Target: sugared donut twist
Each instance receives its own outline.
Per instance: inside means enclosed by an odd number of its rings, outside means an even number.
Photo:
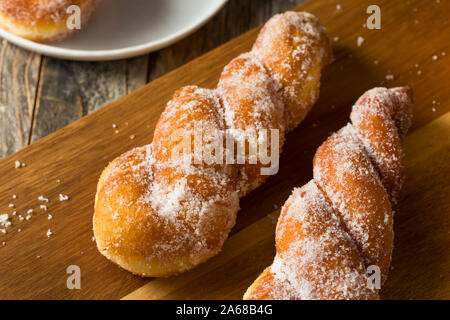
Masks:
[[[42,42],[62,40],[78,29],[68,27],[67,21],[72,14],[78,13],[70,8],[73,4],[78,7],[80,11],[80,27],[85,26],[95,9],[99,0],[0,0],[0,27],[18,36],[34,41],[38,41]]]
[[[229,136],[247,149],[253,145],[254,131],[278,129],[280,149],[283,142],[288,120],[287,114],[298,114],[300,120],[312,106],[318,95],[320,72],[331,60],[331,49],[325,30],[311,14],[288,12],[272,18],[260,34],[256,43],[262,43],[271,40],[286,44],[278,49],[272,48],[262,52],[255,44],[255,49],[236,58],[226,66],[221,76],[217,89],[211,90],[190,86],[179,89],[168,103],[156,126],[152,144],[145,147],[132,150],[112,161],[102,174],[98,185],[93,223],[96,242],[101,253],[125,269],[143,276],[163,277],[177,274],[190,269],[218,253],[234,224],[239,206],[239,198],[260,185],[268,177],[261,174],[260,169],[271,166],[259,160],[250,162],[251,152],[243,154],[246,161],[235,164],[223,159],[236,154],[228,149],[222,154],[218,151],[223,145],[217,137]],[[307,101],[298,101],[298,105],[289,104],[290,112],[285,113],[285,104],[294,95],[301,99],[308,96]],[[259,145],[271,146],[273,142],[269,134],[257,136]],[[287,65],[285,69],[273,70],[271,62],[275,58]],[[285,85],[295,78],[300,82],[288,89]]]
[[[381,283],[385,280],[388,274],[393,246],[393,213],[389,199],[394,202],[403,182],[403,154],[400,141],[410,127],[412,116],[412,92],[408,87],[387,89],[377,88],[368,91],[356,102],[350,117],[352,122],[326,140],[318,149],[314,159],[314,179],[304,186],[295,190],[283,206],[276,230],[276,254],[273,264],[264,271],[247,290],[244,299],[378,299],[377,291],[368,286],[366,268],[373,265],[378,266],[381,272]]]
[[[325,49],[330,46],[326,36],[317,37],[317,30],[321,28],[318,22],[311,14],[300,18],[298,14],[290,12],[281,15],[276,15],[265,24],[253,47],[253,51],[270,71],[272,76],[280,86],[284,106],[286,131],[294,129],[304,118],[313,104],[318,99],[320,82],[318,81],[323,67],[323,62],[331,59],[331,50]],[[320,55],[314,55],[304,54],[311,52],[321,52]]]

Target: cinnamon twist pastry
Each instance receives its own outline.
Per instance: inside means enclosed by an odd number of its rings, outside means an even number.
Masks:
[[[260,275],[245,293],[244,299],[379,299],[377,291],[368,285],[366,268],[374,265],[379,267],[382,282],[386,279],[389,269],[393,247],[393,214],[390,201],[394,203],[403,182],[403,154],[400,141],[410,127],[412,116],[412,92],[408,87],[387,89],[377,87],[365,93],[356,103],[351,113],[351,123],[334,134],[319,147],[314,158],[314,179],[302,187],[295,190],[283,206],[276,230],[276,254],[273,264]]]
[[[0,27],[18,36],[34,41],[38,41],[42,42],[62,40],[77,30],[69,28],[67,23],[70,16],[77,12],[74,10],[79,9],[80,19],[80,28],[85,26],[93,13],[99,0],[0,0]]]
[[[224,146],[215,144],[218,136],[231,136],[236,143],[244,145],[246,150],[254,145],[250,132],[275,129],[279,132],[278,140],[274,141],[263,135],[256,137],[262,144],[270,147],[273,143],[283,144],[285,132],[292,129],[303,119],[318,97],[321,70],[329,64],[332,56],[330,44],[324,29],[313,15],[307,13],[289,12],[273,17],[264,27],[251,51],[236,58],[226,66],[221,76],[217,89],[211,90],[190,86],[182,88],[175,93],[158,121],[151,145],[131,150],[111,162],[101,175],[98,185],[93,223],[95,237],[99,251],[109,259],[125,269],[143,276],[165,277],[183,272],[192,268],[218,253],[235,222],[240,198],[264,182],[267,176],[262,175],[260,170],[268,166],[258,159],[252,163],[250,154],[243,155],[245,161],[235,164],[225,161],[218,150]],[[228,148],[225,157],[234,156],[234,148],[230,154]],[[201,157],[207,153],[211,157]]]

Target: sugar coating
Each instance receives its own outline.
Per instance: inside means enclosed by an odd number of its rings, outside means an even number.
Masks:
[[[353,127],[349,124],[327,140],[317,152],[314,161],[314,177],[322,188],[333,205],[341,215],[347,231],[355,241],[367,265],[378,265],[383,271],[387,272],[392,250],[392,212],[386,191],[380,181],[378,174],[366,154],[359,140],[354,133]]]
[[[401,153],[400,139],[406,134],[412,120],[412,94],[409,88],[391,88],[376,88],[368,91],[356,102],[351,114],[352,122],[327,139],[318,150],[314,159],[314,179],[301,188],[295,190],[283,206],[276,230],[276,254],[273,264],[262,273],[246,292],[244,299],[379,299],[377,292],[369,287],[365,269],[374,264],[381,269],[382,282],[387,278],[393,246],[393,213],[389,199],[393,201],[401,183],[402,158],[394,155]]]
[[[81,28],[86,25],[93,13],[99,0],[2,0],[0,3],[0,27],[18,36],[29,40],[41,42],[59,41],[74,33],[79,28],[72,28],[67,24],[75,12],[73,6],[79,8],[81,16],[80,18]]]
[[[313,180],[301,188],[295,189],[283,208],[279,223],[277,227],[277,254],[270,269],[275,286],[283,289],[273,291],[271,298],[276,299],[298,299],[303,300],[338,299],[361,299],[376,298],[378,294],[373,290],[368,288],[364,265],[351,238],[343,229],[339,218],[328,201]],[[293,241],[286,241],[293,238]]]
[[[324,28],[313,15],[305,12],[288,12],[273,16],[263,28],[252,49],[269,71],[281,89],[282,98],[285,104],[286,129],[289,131],[296,127],[303,119],[318,97],[320,84],[317,79],[320,75],[322,68],[330,63],[332,58],[330,43]]]
[[[0,11],[4,14],[15,20],[31,25],[38,23],[41,20],[50,20],[56,22],[64,21],[68,15],[66,11],[69,6],[74,5],[80,6],[89,1],[83,0],[25,0],[2,0],[0,3]]]
[[[321,71],[331,60],[331,49],[324,30],[311,14],[289,12],[275,17],[268,22],[270,26],[260,33],[262,43],[279,36],[275,31],[279,25],[284,40],[291,43],[279,54],[284,56],[283,64],[288,73],[276,72],[269,65],[263,51],[255,47],[252,51],[235,59],[224,69],[217,89],[205,89],[194,86],[187,86],[177,91],[167,105],[157,124],[152,144],[145,147],[132,150],[116,159],[105,169],[99,182],[94,219],[94,232],[99,250],[107,257],[130,271],[143,275],[169,275],[189,269],[220,251],[222,245],[234,223],[239,206],[239,198],[260,185],[266,179],[260,176],[260,162],[252,166],[210,162],[198,156],[215,150],[215,137],[229,134],[243,143],[251,137],[246,130],[279,129],[280,147],[284,140],[284,134],[303,118],[317,98]],[[286,96],[288,92],[298,103],[286,112]],[[197,128],[201,128],[201,144],[195,144]],[[290,86],[289,79],[298,79],[295,86]],[[260,137],[261,142],[270,143],[267,137]],[[296,121],[290,120],[295,112]],[[269,52],[273,59],[276,52]],[[309,85],[300,85],[305,80]],[[190,145],[182,145],[187,140]]]

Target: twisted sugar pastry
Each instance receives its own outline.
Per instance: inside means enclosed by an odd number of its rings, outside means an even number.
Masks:
[[[356,102],[350,117],[352,122],[326,140],[318,149],[314,159],[314,179],[302,187],[294,190],[282,209],[276,230],[276,254],[273,264],[260,275],[245,293],[244,299],[379,299],[377,291],[369,287],[365,268],[372,265],[378,266],[381,272],[381,283],[385,280],[388,274],[393,246],[393,213],[389,199],[395,201],[403,181],[403,155],[400,140],[407,132],[412,118],[412,93],[408,87],[390,89],[376,88],[367,92]]]
[[[139,275],[161,277],[177,274],[190,269],[218,253],[234,224],[239,206],[239,199],[262,183],[266,177],[261,175],[260,169],[267,166],[258,160],[254,163],[231,164],[225,161],[209,161],[199,156],[214,150],[214,138],[221,135],[229,135],[239,143],[251,146],[249,132],[262,129],[278,129],[280,141],[271,141],[268,136],[259,136],[267,146],[277,142],[282,145],[285,132],[296,126],[304,117],[318,97],[321,70],[330,63],[332,54],[330,44],[324,29],[313,15],[306,13],[287,12],[273,17],[263,28],[251,52],[239,56],[226,66],[221,76],[217,89],[211,90],[190,86],[179,89],[168,103],[156,126],[152,145],[131,150],[111,162],[102,174],[98,184],[93,222],[94,233],[98,248],[102,254],[125,269]],[[200,126],[201,135],[200,144],[196,133]],[[249,160],[250,155],[245,154],[245,160]]]
[[[85,26],[97,6],[98,0],[0,0],[0,27],[18,36],[34,41],[41,41],[41,42],[62,40],[75,31],[77,29],[69,29],[67,25],[67,20],[75,11],[67,9],[75,4],[80,10],[80,21],[81,27]]]

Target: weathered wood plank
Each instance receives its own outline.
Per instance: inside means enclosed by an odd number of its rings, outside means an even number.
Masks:
[[[32,117],[35,100],[36,90],[41,59],[40,55],[29,52],[9,43],[5,40],[0,41],[0,158],[18,150],[29,143],[30,129],[32,121]]]
[[[130,59],[127,60],[127,67],[126,78],[127,76],[126,88],[127,94],[132,92],[136,90],[144,85],[148,82],[148,71],[149,55],[148,54]]]
[[[107,62],[74,62],[44,57],[40,78],[40,84],[38,89],[34,123],[32,132],[31,141],[33,142],[99,108],[121,97],[127,93],[127,77],[126,60]]]
[[[31,138],[31,142],[35,141],[39,138],[48,134],[80,118],[83,114],[83,104],[78,84],[70,67],[72,63],[60,60],[55,63],[53,59],[44,57],[42,63],[40,74],[39,86],[37,91],[33,125]]]
[[[144,85],[147,81],[147,74],[148,54],[131,59],[103,62],[80,62],[68,61],[44,57],[40,78],[40,84],[38,89],[34,123],[31,138],[31,143],[62,127],[112,102]]]

